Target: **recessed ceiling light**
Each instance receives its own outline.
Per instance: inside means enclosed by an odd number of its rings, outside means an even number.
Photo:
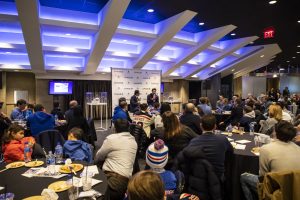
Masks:
[[[16,69],[14,71],[16,72],[20,71]]]
[[[236,70],[234,69],[230,70],[233,72]]]
[[[10,54],[12,52],[6,52],[6,54]]]
[[[294,59],[297,57],[292,57]]]
[[[288,63],[291,61],[286,61]]]
[[[296,46],[299,48],[300,48],[300,45]]]
[[[127,42],[128,41],[124,39],[123,42]]]
[[[234,33],[229,34],[232,36],[233,36],[237,35]]]
[[[295,52],[298,54],[300,54],[300,52]]]
[[[64,35],[70,36],[72,34],[68,33]]]
[[[150,13],[154,12],[154,9],[149,9],[146,11]]]
[[[300,23],[300,20],[296,21],[299,23]]]
[[[265,56],[263,55],[259,56],[262,58]]]
[[[270,3],[268,4],[274,4],[278,2],[276,0],[272,0],[268,2]]]
[[[199,25],[201,26],[205,24],[204,22],[200,22]]]

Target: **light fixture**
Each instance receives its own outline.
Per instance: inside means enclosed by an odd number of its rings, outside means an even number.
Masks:
[[[196,74],[190,77],[197,78],[198,78],[198,77]]]
[[[300,54],[300,52],[295,52],[298,54]]]
[[[271,5],[277,3],[277,1],[276,0],[273,0],[269,1],[269,5],[270,3]]]
[[[6,52],[6,54],[10,54],[12,52]]]
[[[20,70],[15,70],[13,71],[18,72]]]
[[[233,36],[237,35],[234,33],[229,34],[232,36]]]
[[[262,58],[265,56],[263,55],[259,56]]]
[[[202,26],[206,23],[203,22],[200,22],[199,25]]]
[[[278,77],[277,74],[273,74],[273,78],[277,78]]]
[[[233,72],[236,70],[234,69],[230,70]]]
[[[296,21],[299,23],[300,23],[300,20]]]
[[[146,11],[150,13],[154,12],[154,9],[149,9]]]
[[[281,71],[286,70],[283,68],[278,69]]]
[[[64,35],[69,36],[72,34],[68,33]]]
[[[288,63],[291,61],[286,61]]]
[[[127,42],[126,38],[125,40],[124,38],[123,42]]]
[[[299,48],[300,48],[300,45],[296,46]]]
[[[297,57],[292,57],[294,59]]]

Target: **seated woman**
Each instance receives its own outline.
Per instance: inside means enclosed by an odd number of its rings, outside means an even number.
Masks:
[[[23,127],[17,124],[12,124],[8,129],[6,133],[4,134],[3,141],[2,149],[4,157],[4,161],[8,163],[10,162],[19,161],[23,161],[24,159],[24,153],[25,143],[27,142],[30,147],[32,148],[35,143],[35,141],[33,137],[24,137],[24,132]],[[31,148],[30,154],[32,154],[32,150]]]
[[[77,161],[85,161],[91,163],[92,161],[92,153],[91,146],[87,143],[81,140],[82,139],[83,131],[82,129],[78,128],[73,128],[69,131],[68,135],[68,139],[64,144],[63,151],[64,149],[64,155],[67,157]]]
[[[266,121],[262,121],[260,122],[261,126],[260,132],[264,134],[271,135],[276,124],[282,120],[282,110],[280,106],[275,104],[273,104],[269,106],[269,113],[268,111],[269,116],[267,120]]]

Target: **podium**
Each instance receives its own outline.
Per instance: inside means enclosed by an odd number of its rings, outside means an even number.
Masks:
[[[86,102],[85,111],[87,119],[90,117],[93,118],[93,113],[94,109],[100,108],[100,127],[95,127],[96,130],[102,131],[106,131],[108,126],[108,111],[107,96],[107,92],[100,92],[100,98],[95,95],[96,96],[95,99],[93,93],[89,92],[87,92],[86,95]],[[103,127],[103,111],[105,111],[105,127]]]

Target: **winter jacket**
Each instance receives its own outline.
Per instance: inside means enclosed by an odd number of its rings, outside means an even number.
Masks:
[[[212,165],[206,159],[201,147],[197,146],[193,146],[189,145],[180,152],[177,157],[175,161],[173,170],[180,170],[184,173],[185,179],[185,187],[184,192],[186,192],[197,195],[201,200],[220,200],[222,199],[220,183],[215,173]]]
[[[129,131],[132,136],[134,136],[135,139],[138,146],[138,150],[137,154],[140,158],[144,157],[144,155],[146,151],[148,144],[148,139],[146,134],[142,127],[136,124],[131,124],[129,128]]]
[[[80,140],[67,140],[64,145],[63,148],[65,157],[71,158],[72,160],[77,161],[83,161],[87,162],[92,163],[93,158],[92,157],[92,153],[91,148],[89,144]]]
[[[241,119],[243,116],[243,107],[239,105],[234,107],[233,106],[230,117],[226,119],[224,123],[227,125],[227,124],[231,123],[233,125],[237,125],[237,124]]]
[[[31,132],[32,136],[38,135],[40,132],[51,129],[54,129],[55,125],[55,121],[53,116],[47,113],[41,111],[37,111],[39,112],[36,112],[32,115],[28,117],[27,124],[29,125]]]
[[[115,106],[114,113],[112,120],[114,122],[118,119],[124,119],[128,120],[127,115],[127,113],[119,106],[117,106],[116,108]]]
[[[2,145],[2,149],[4,157],[4,161],[7,163],[17,161],[23,161],[24,159],[24,154],[25,142],[35,143],[35,141],[33,137],[25,137],[20,140],[12,140],[8,143],[6,143]],[[32,154],[32,150],[31,149],[30,154]]]

